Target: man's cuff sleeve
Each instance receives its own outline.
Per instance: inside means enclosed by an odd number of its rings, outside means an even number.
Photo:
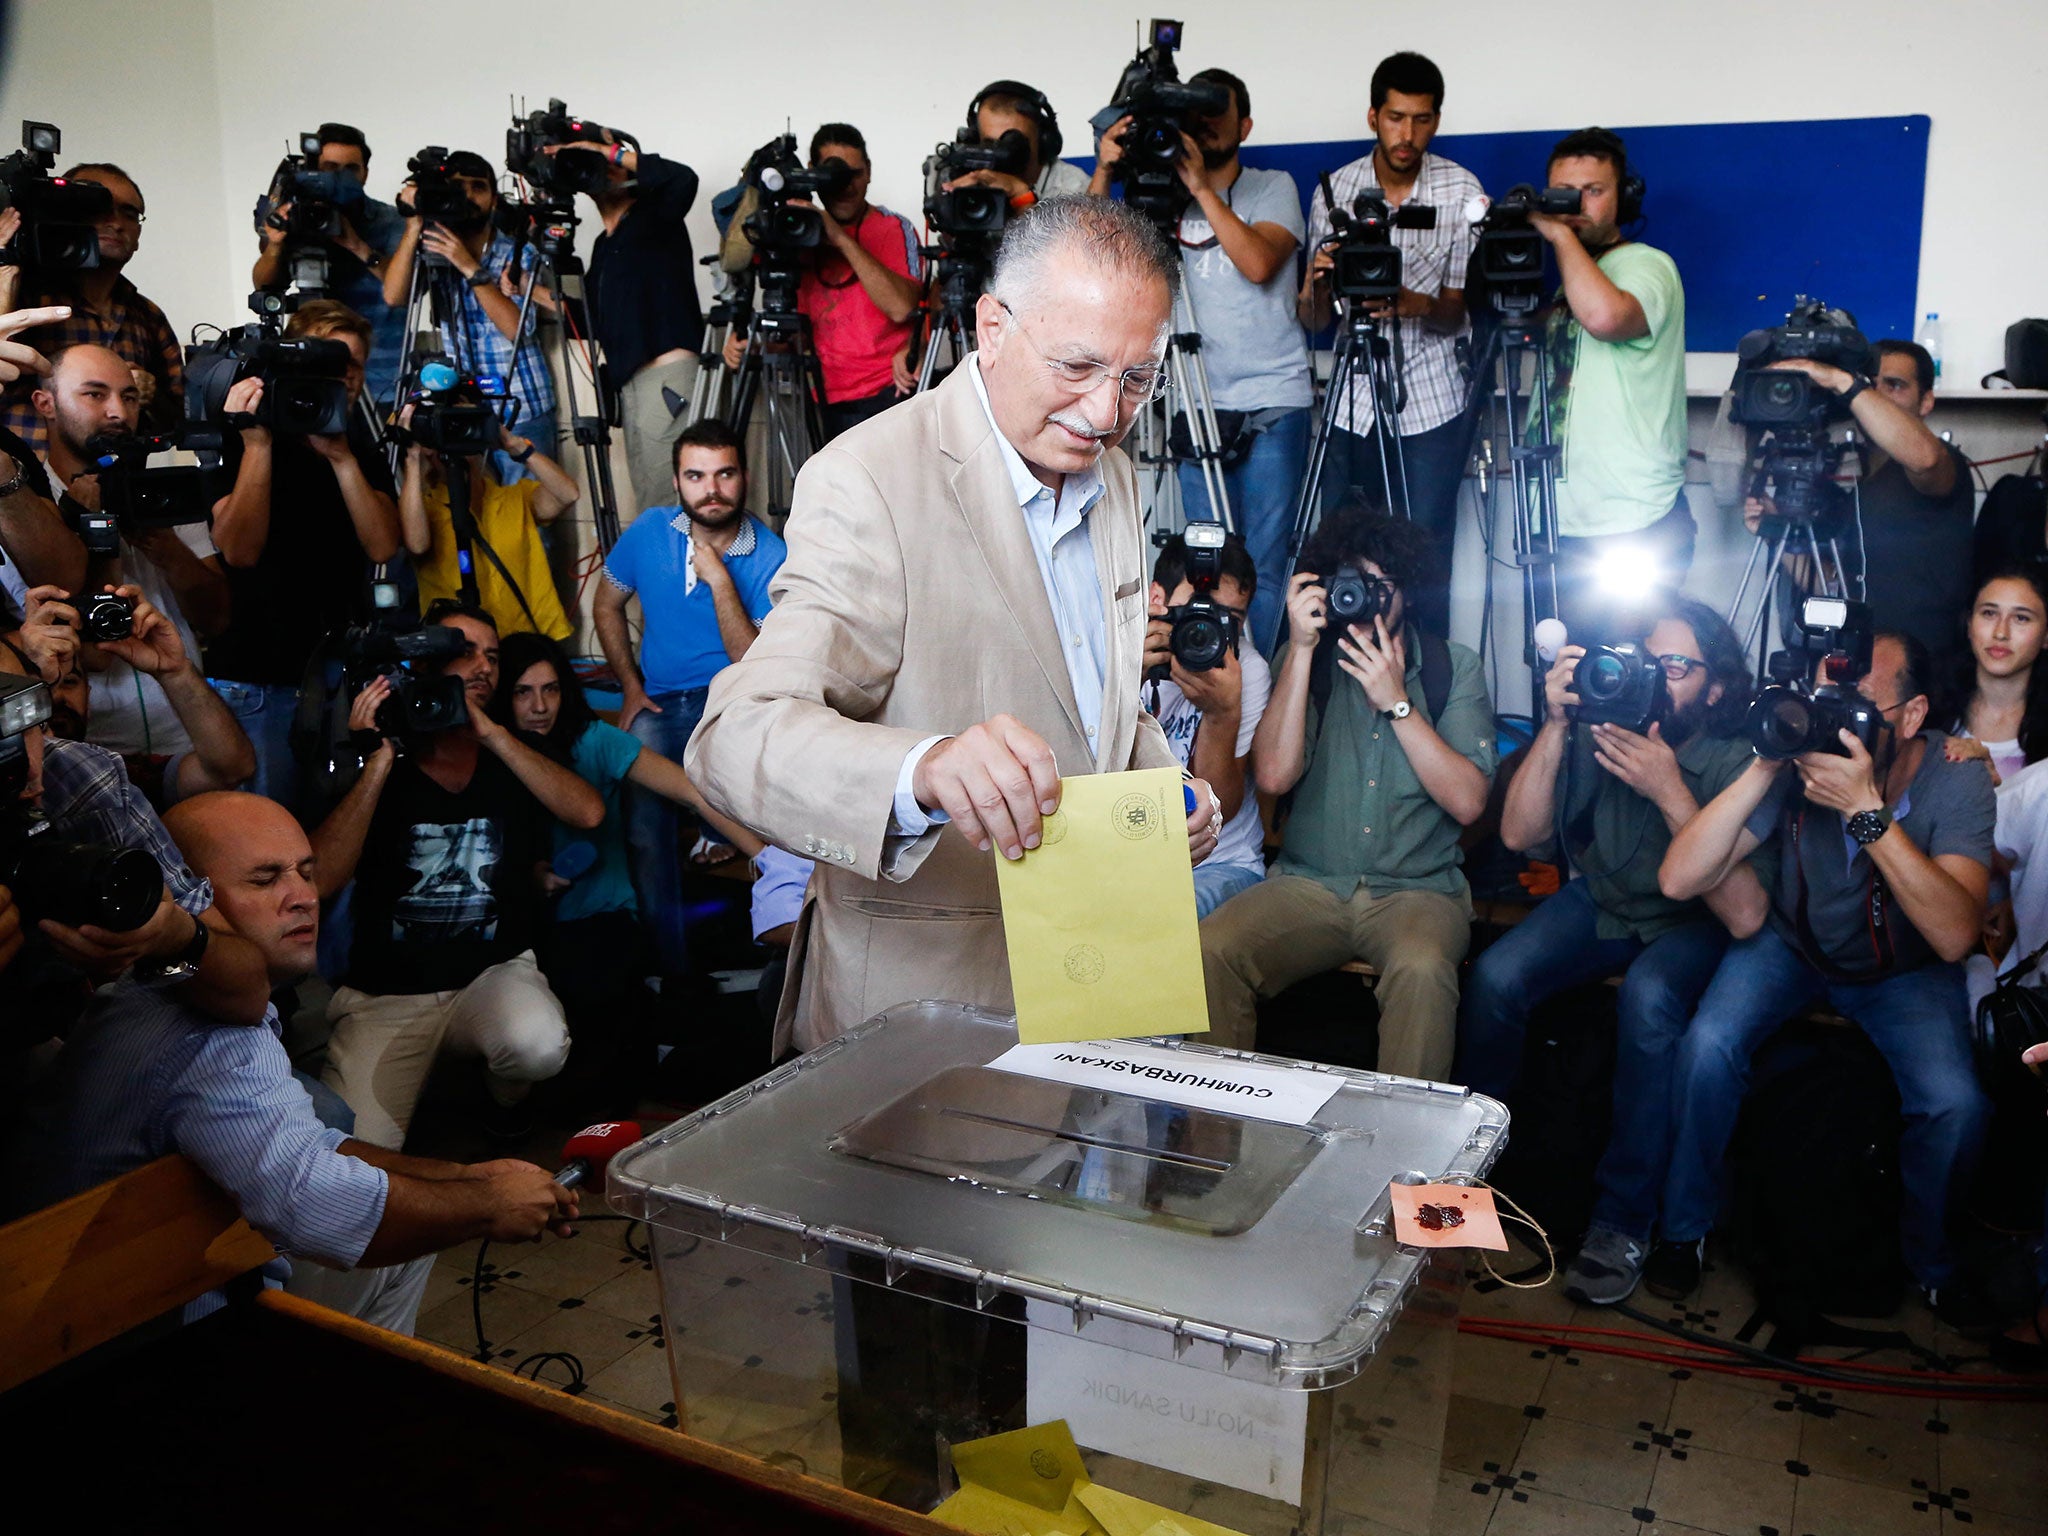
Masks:
[[[915,838],[921,836],[933,826],[947,823],[949,818],[943,810],[926,811],[918,804],[913,787],[916,770],[929,751],[940,742],[949,739],[946,735],[934,735],[918,743],[906,756],[900,771],[894,796],[891,834]]]

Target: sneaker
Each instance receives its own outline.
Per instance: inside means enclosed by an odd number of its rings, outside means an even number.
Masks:
[[[1644,1242],[1613,1229],[1595,1226],[1588,1233],[1564,1278],[1564,1294],[1580,1301],[1603,1306],[1612,1306],[1629,1299],[1641,1278],[1648,1249]]]
[[[1691,1242],[1659,1241],[1651,1252],[1645,1266],[1644,1277],[1651,1293],[1669,1300],[1683,1300],[1697,1291],[1702,1279],[1705,1242],[1703,1238]]]

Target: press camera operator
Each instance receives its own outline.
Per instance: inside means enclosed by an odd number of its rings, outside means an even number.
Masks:
[[[640,149],[607,132],[602,139],[546,147],[548,155],[579,149],[600,153],[609,163],[606,188],[591,194],[604,228],[592,244],[585,280],[593,329],[619,400],[619,412],[636,509],[663,504],[669,496],[672,444],[688,422],[667,400],[688,401],[696,378],[704,327],[687,219],[700,185],[693,168]]]
[[[1371,155],[1342,167],[1330,179],[1330,190],[1344,209],[1365,189],[1379,188],[1391,210],[1413,205],[1434,210],[1434,228],[1394,227],[1389,236],[1403,255],[1399,298],[1378,308],[1376,318],[1392,325],[1402,393],[1395,424],[1406,474],[1406,513],[1430,532],[1444,553],[1439,576],[1412,593],[1416,621],[1447,635],[1451,556],[1466,441],[1460,417],[1466,390],[1456,355],[1456,338],[1467,329],[1463,285],[1475,238],[1465,209],[1484,192],[1473,173],[1428,149],[1440,126],[1445,87],[1440,69],[1420,53],[1398,52],[1382,60],[1372,73],[1367,124],[1377,140]],[[1346,399],[1326,399],[1323,410],[1336,421],[1320,485],[1326,511],[1362,487],[1377,499],[1383,474],[1370,375],[1361,362]],[[1308,233],[1310,260],[1296,304],[1300,322],[1313,333],[1338,318],[1332,294],[1331,213],[1320,188],[1311,200]],[[1400,479],[1392,477],[1396,499],[1402,495]]]
[[[171,430],[181,418],[183,367],[179,337],[163,313],[124,274],[138,250],[146,210],[140,189],[120,167],[105,162],[74,165],[64,177],[105,187],[112,204],[96,225],[99,265],[78,271],[26,271],[13,265],[0,265],[0,313],[15,309],[18,301],[32,307],[64,306],[68,314],[21,333],[21,339],[50,357],[70,346],[86,342],[113,351],[135,370],[142,395],[142,419],[152,432]],[[40,452],[45,449],[45,424],[32,399],[34,383],[22,377],[0,391],[0,424]],[[0,214],[0,245],[12,240],[18,216],[11,210]]]
[[[343,123],[322,123],[316,132],[317,148],[312,169],[329,179],[340,222],[337,236],[323,242],[330,250],[329,293],[320,297],[343,304],[366,321],[370,337],[367,356],[361,362],[372,402],[387,406],[395,396],[405,341],[403,301],[387,301],[384,276],[405,235],[405,217],[398,208],[364,194],[371,151],[361,130]],[[250,277],[255,289],[281,287],[290,282],[286,248],[291,199],[274,186],[257,203],[255,218],[261,247]]]
[[[494,226],[499,202],[492,165],[481,154],[456,150],[445,158],[449,181],[463,192],[471,208],[460,220],[427,222],[414,211],[415,180],[409,179],[398,193],[398,207],[406,216],[405,232],[383,275],[385,300],[396,307],[405,305],[415,259],[422,253],[453,268],[461,282],[454,315],[442,323],[441,341],[462,372],[503,377],[517,408],[511,427],[552,454],[557,442],[556,399],[552,374],[537,335],[543,307],[537,296],[520,328],[520,293],[533,255],[518,260],[513,240]],[[525,477],[529,471],[502,453],[492,455],[499,481],[509,483]]]
[[[1784,359],[1769,365],[1773,369],[1804,372],[1843,402],[1864,440],[1857,494],[1862,550],[1855,549],[1856,526],[1849,527],[1841,551],[1849,573],[1862,572],[1874,626],[1912,635],[1931,651],[1937,675],[1963,643],[1958,621],[1973,597],[1974,478],[1962,450],[1936,436],[1924,423],[1935,403],[1933,358],[1919,344],[1897,338],[1875,342],[1878,364],[1875,376],[1863,376],[1811,359]],[[1749,497],[1745,503],[1745,520],[1752,533],[1778,508],[1767,498]]]
[[[223,1029],[185,1002],[131,981],[101,992],[70,1038],[13,1142],[7,1162],[10,1209],[35,1210],[175,1152],[191,1157],[291,1262],[288,1290],[380,1326],[411,1334],[436,1250],[474,1239],[527,1241],[577,1215],[577,1200],[539,1167],[511,1160],[469,1165],[405,1157],[322,1125],[284,1050],[277,1011],[269,1007],[254,1028]],[[211,883],[228,932],[261,953],[269,985],[288,988],[313,972],[319,912],[313,858],[304,832],[283,808],[250,794],[215,794],[178,806],[168,824],[194,868]],[[226,1299],[215,1291],[192,1305],[188,1320],[217,1310]]]
[[[101,508],[100,476],[93,467],[92,440],[101,433],[134,434],[140,427],[143,393],[130,366],[115,352],[97,345],[78,343],[52,355],[50,371],[32,398],[45,427],[46,464],[61,501],[93,513]],[[231,591],[217,551],[203,523],[139,529],[123,521],[116,557],[92,563],[96,583],[129,580],[176,629],[185,656],[200,655],[200,637],[220,633],[231,616]],[[158,680],[135,670],[117,657],[107,657],[107,667],[91,676],[95,742],[123,755],[168,756],[190,751],[194,744]]]
[[[440,673],[461,679],[468,722],[408,739],[404,756],[377,721],[393,685],[383,675],[370,680],[351,706],[350,727],[377,742],[354,786],[312,835],[323,900],[354,879],[354,931],[348,967],[329,1005],[332,1033],[323,1078],[355,1112],[357,1139],[394,1150],[402,1145],[425,1080],[442,1050],[485,1058],[492,1130],[517,1135],[527,1123],[522,1105],[534,1084],[560,1072],[570,1046],[563,1010],[538,970],[533,947],[541,900],[532,870],[547,857],[547,815],[587,831],[602,823],[605,807],[595,788],[528,745],[486,713],[497,679],[498,633],[482,611],[446,602],[429,607],[425,621],[459,631],[467,645]]]
[[[1878,715],[1870,747],[1850,729],[1792,759],[1761,756],[1675,835],[1660,870],[1660,887],[1674,901],[1700,898],[1774,835],[1781,851],[1768,927],[1731,946],[1680,1044],[1671,1089],[1675,1120],[1659,1242],[1648,1260],[1650,1289],[1669,1298],[1689,1294],[1699,1282],[1704,1241],[1720,1206],[1722,1168],[1756,1050],[1796,1011],[1821,998],[1863,1030],[1889,1062],[1902,1102],[1903,1243],[1907,1264],[1939,1315],[1957,1327],[1977,1323],[1978,1300],[1959,1288],[1947,1227],[1953,1197],[1973,1172],[1989,1111],[1973,1067],[1961,960],[1979,943],[1994,848],[1995,794],[1981,763],[1948,761],[1941,732],[1926,730],[1929,656],[1913,637],[1879,632],[1856,692]]]
[[[818,251],[800,281],[799,308],[809,319],[824,382],[823,428],[828,441],[853,425],[877,415],[914,390],[915,375],[908,362],[914,314],[923,296],[924,271],[921,242],[910,220],[866,200],[872,173],[863,134],[849,123],[827,123],[811,139],[809,163],[814,170],[830,160],[843,163],[851,174],[842,191],[822,204],[824,235],[831,252]],[[724,347],[727,367],[739,367],[745,340],[735,331]]]
[[[164,877],[159,896],[144,922],[116,932],[92,924],[68,925],[44,917],[23,934],[29,946],[6,971],[8,988],[29,988],[38,999],[55,995],[34,980],[59,971],[58,989],[82,1005],[85,989],[129,975],[146,986],[176,988],[182,1001],[225,1024],[244,1025],[261,1019],[269,1003],[270,984],[260,954],[213,912],[211,886],[189,869],[142,793],[128,780],[119,757],[91,744],[52,737],[41,724],[25,732],[26,779],[15,807],[0,807],[0,814],[40,813],[51,824],[43,835],[107,849],[144,851],[156,861]],[[0,639],[0,675],[36,678],[59,670],[48,645],[51,626],[43,623]],[[42,893],[26,888],[10,892],[18,911],[32,911]],[[11,1025],[21,1018],[12,1002],[0,1013]],[[70,1023],[67,1017],[47,1019],[52,1034]]]
[[[1225,110],[1183,130],[1178,173],[1190,203],[1178,219],[1177,238],[1190,310],[1201,335],[1204,365],[1226,452],[1240,458],[1224,472],[1227,497],[1258,574],[1250,622],[1253,642],[1263,654],[1275,641],[1283,605],[1288,536],[1308,452],[1313,386],[1307,344],[1294,312],[1294,258],[1304,232],[1298,189],[1287,171],[1243,168],[1237,152],[1253,128],[1247,87],[1236,75],[1211,68],[1190,78],[1224,87]],[[1213,518],[1200,463],[1183,461],[1177,469],[1183,504],[1190,518]],[[1111,127],[1102,140],[1096,175],[1103,189],[1124,152],[1127,117]]]
[[[350,360],[344,376],[351,411],[346,436],[277,432],[253,423],[240,429],[233,489],[214,507],[212,535],[226,566],[231,602],[228,626],[205,647],[209,675],[256,748],[257,767],[250,788],[293,809],[299,805],[300,774],[290,739],[307,666],[327,636],[359,617],[371,564],[395,560],[401,539],[391,468],[357,406],[365,387],[374,331],[367,320],[334,299],[302,303],[285,328],[284,337],[332,339],[347,346]],[[262,383],[252,379],[232,386],[244,394],[238,408],[251,409],[261,401]]]
[[[1693,557],[1696,528],[1684,495],[1687,436],[1684,364],[1684,293],[1678,270],[1667,254],[1622,235],[1621,226],[1639,216],[1642,191],[1618,135],[1595,127],[1570,134],[1553,146],[1548,163],[1548,185],[1580,192],[1581,213],[1561,216],[1531,213],[1530,222],[1550,245],[1559,267],[1562,300],[1549,315],[1543,360],[1550,382],[1552,436],[1557,446],[1558,614],[1574,636],[1594,634],[1603,616],[1593,586],[1597,567],[1619,553],[1654,569],[1662,583],[1680,584]]]
[[[1035,88],[1014,80],[998,80],[983,88],[970,105],[966,119],[984,145],[995,145],[1006,132],[1019,132],[1030,148],[1023,176],[995,170],[975,170],[944,184],[946,190],[969,185],[989,185],[1005,191],[1015,208],[1028,207],[1036,198],[1084,193],[1090,190],[1090,174],[1058,157],[1063,143],[1056,116],[1048,99]]]
[[[1671,1078],[1679,1040],[1730,939],[1754,934],[1765,918],[1776,847],[1766,843],[1696,901],[1670,901],[1658,888],[1657,867],[1673,836],[1741,773],[1754,755],[1743,724],[1751,693],[1747,655],[1727,622],[1702,603],[1669,594],[1630,638],[1645,690],[1624,682],[1631,719],[1585,701],[1573,686],[1588,666],[1586,646],[1564,645],[1546,679],[1546,720],[1507,788],[1499,834],[1508,850],[1553,859],[1566,854],[1576,875],[1480,955],[1466,979],[1460,1010],[1458,1082],[1502,1100],[1516,1087],[1530,1013],[1547,999],[1571,987],[1618,974],[1618,1045],[1610,1140],[1598,1166],[1592,1224],[1566,1277],[1567,1292],[1599,1306],[1617,1304],[1634,1292],[1649,1252],[1668,1161]],[[1589,665],[1613,663],[1618,653],[1606,650]]]
[[[1218,909],[1201,928],[1211,1039],[1246,1050],[1254,1044],[1256,1001],[1355,958],[1379,968],[1379,1070],[1417,1078],[1447,1079],[1452,1062],[1458,998],[1457,967],[1469,944],[1471,909],[1459,848],[1460,832],[1483,814],[1497,758],[1492,711],[1478,655],[1412,624],[1405,595],[1411,584],[1434,577],[1435,544],[1419,523],[1345,506],[1328,514],[1307,544],[1289,590],[1289,645],[1253,747],[1256,785],[1264,794],[1295,794],[1280,855],[1267,879]],[[1326,634],[1339,599],[1352,617],[1337,634]]]
[[[29,587],[48,583],[69,592],[84,584],[87,554],[81,541],[64,522],[52,499],[47,475],[35,452],[12,432],[0,426],[0,625],[20,621]],[[68,316],[68,307],[56,307],[0,313],[0,385],[10,385],[48,371],[48,360],[29,343],[12,338],[39,325]],[[9,227],[18,228],[19,216],[11,209],[0,213],[0,246],[13,238]]]

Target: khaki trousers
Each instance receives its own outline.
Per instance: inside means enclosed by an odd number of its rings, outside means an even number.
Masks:
[[[1376,993],[1380,1013],[1378,1071],[1428,1080],[1447,1080],[1453,1061],[1459,993],[1457,967],[1469,947],[1471,919],[1468,904],[1434,892],[1406,891],[1375,898],[1362,888],[1345,901],[1314,880],[1296,876],[1271,876],[1218,907],[1200,927],[1212,1043],[1245,1050],[1254,1046],[1257,999],[1272,997],[1301,980],[1358,958],[1380,970]]]
[[[673,417],[662,393],[665,385],[687,406],[699,369],[695,353],[644,366],[621,389],[621,425],[634,503],[631,516],[621,516],[622,525],[649,507],[676,504],[672,457],[674,440],[690,423],[687,409]]]

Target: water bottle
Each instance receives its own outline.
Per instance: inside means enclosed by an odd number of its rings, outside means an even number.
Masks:
[[[1932,356],[1936,386],[1941,381],[1943,356],[1942,349],[1942,329],[1938,313],[1929,311],[1926,315],[1915,339]]]

